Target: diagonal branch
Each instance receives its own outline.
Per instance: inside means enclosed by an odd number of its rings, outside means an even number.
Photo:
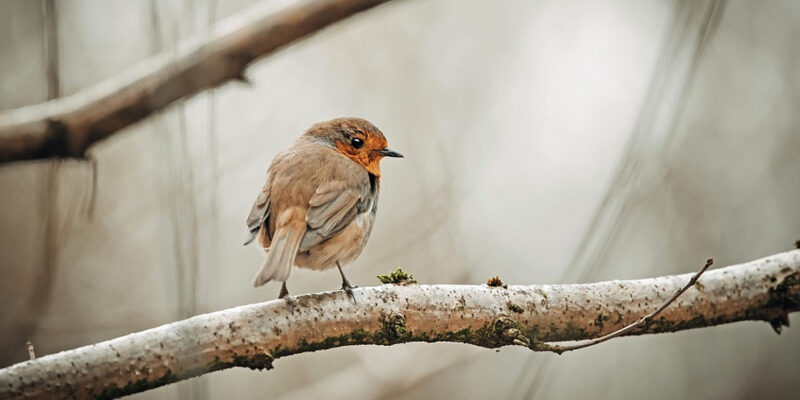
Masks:
[[[523,345],[535,351],[561,351],[545,343],[590,339],[608,334],[626,326],[666,301],[692,278],[690,274],[637,280],[564,285],[537,285],[500,287],[457,285],[388,285],[355,289],[356,305],[342,291],[313,294],[249,305],[202,315],[104,342],[30,360],[0,370],[0,399],[46,398],[111,398],[142,391],[210,372],[236,366],[260,369],[271,368],[274,359],[299,353],[360,344],[390,345],[408,342],[457,342],[492,348],[508,345]],[[624,334],[635,335],[676,331],[747,320],[763,320],[779,327],[788,323],[787,313],[800,310],[800,249],[742,264],[706,272],[698,282],[655,318]]]
[[[0,163],[15,161],[56,157],[83,157],[91,145],[179,100],[220,85],[230,80],[245,80],[244,71],[249,64],[293,42],[350,16],[389,1],[385,0],[307,0],[274,13],[267,1],[263,2],[218,24],[207,41],[195,42],[183,48],[177,55],[163,54],[142,63],[122,75],[70,96],[40,104],[0,113]]]

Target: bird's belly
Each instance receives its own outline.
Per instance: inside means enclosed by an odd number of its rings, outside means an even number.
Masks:
[[[316,245],[299,250],[295,259],[295,265],[299,267],[320,270],[335,267],[337,262],[343,265],[348,264],[356,259],[361,253],[369,238],[374,220],[374,213],[366,212],[356,216],[348,226],[332,237]]]

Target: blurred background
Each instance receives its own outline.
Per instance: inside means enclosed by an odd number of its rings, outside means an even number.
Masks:
[[[280,288],[275,282],[256,290],[249,284],[263,256],[255,246],[243,247],[245,220],[272,158],[314,122],[341,116],[360,116],[375,122],[405,159],[384,161],[380,212],[368,247],[346,271],[351,282],[363,286],[379,284],[375,276],[401,266],[423,283],[482,283],[493,274],[512,284],[561,283],[638,278],[694,271],[711,255],[720,267],[791,249],[800,235],[800,7],[797,1],[515,1],[401,0],[346,20],[247,69],[253,86],[231,83],[173,106],[93,147],[90,161],[24,162],[0,167],[0,367],[27,359],[26,340],[42,355],[101,341],[205,312],[273,299]],[[778,337],[766,323],[746,322],[678,333],[616,339],[600,346],[559,356],[509,347],[496,351],[458,344],[410,344],[388,347],[349,347],[279,359],[271,372],[229,369],[130,397],[137,399],[235,399],[534,398],[786,398],[800,393],[800,316],[793,314],[791,327]],[[155,54],[176,51],[187,37],[207,35],[213,22],[248,8],[253,1],[0,0],[0,109],[11,109],[66,95],[113,77]],[[293,294],[339,289],[338,272],[294,271],[288,285]],[[268,0],[278,9],[290,2]]]

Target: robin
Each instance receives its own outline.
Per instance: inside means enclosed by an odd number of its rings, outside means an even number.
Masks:
[[[288,148],[276,156],[269,167],[267,180],[256,200],[247,219],[247,225],[251,235],[245,245],[258,238],[258,243],[265,249],[266,258],[253,280],[254,287],[259,287],[272,280],[283,281],[278,299],[288,296],[286,283],[293,265],[314,270],[322,270],[337,267],[342,279],[342,288],[353,298],[352,289],[342,270],[342,266],[354,261],[361,253],[370,235],[376,214],[380,184],[380,162],[383,157],[403,157],[403,155],[387,148],[387,140],[379,129],[368,121],[358,118],[341,118],[314,124]]]

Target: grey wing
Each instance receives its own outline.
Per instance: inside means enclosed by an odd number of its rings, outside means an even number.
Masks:
[[[247,219],[247,225],[250,235],[250,236],[243,245],[246,245],[253,241],[262,225],[267,222],[270,214],[269,205],[269,190],[270,182],[268,180],[259,194],[251,210]]]
[[[369,206],[369,187],[349,186],[340,181],[333,181],[320,186],[310,200],[307,218],[307,231],[301,243],[301,248],[306,248],[322,242],[339,232],[352,222],[359,213],[367,211]]]

